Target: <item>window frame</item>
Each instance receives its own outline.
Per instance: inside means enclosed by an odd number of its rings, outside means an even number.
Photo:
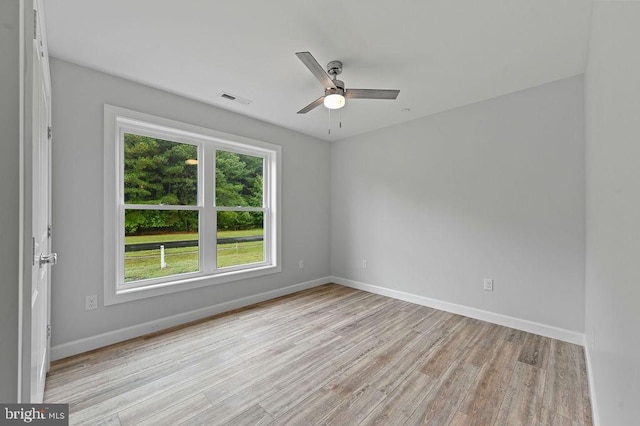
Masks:
[[[243,137],[106,104],[104,110],[104,303],[108,305],[256,277],[281,272],[281,208],[281,147],[270,143]],[[162,210],[186,210],[199,212],[199,271],[128,282],[124,282],[124,213],[128,206],[137,209]],[[198,189],[197,204],[188,206],[170,205],[124,204],[124,133],[132,133],[180,143],[198,146]],[[241,207],[215,206],[215,152],[221,150],[263,158],[263,207]],[[217,212],[221,210],[245,211],[264,211],[263,242],[264,262],[217,268]]]

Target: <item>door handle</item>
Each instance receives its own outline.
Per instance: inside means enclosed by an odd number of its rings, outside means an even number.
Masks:
[[[57,253],[52,253],[48,255],[40,254],[39,261],[39,266],[41,269],[44,265],[48,264],[53,265],[57,264]]]

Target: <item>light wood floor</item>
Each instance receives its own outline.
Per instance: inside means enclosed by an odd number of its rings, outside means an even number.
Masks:
[[[171,331],[137,339],[59,361],[53,365],[46,384],[45,402],[70,403],[70,424],[107,425],[268,425],[358,424],[499,425],[591,425],[591,411],[583,350],[578,346],[393,299],[331,284],[252,306]]]

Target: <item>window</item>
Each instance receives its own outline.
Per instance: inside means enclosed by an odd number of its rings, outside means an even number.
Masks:
[[[280,271],[279,218],[279,172],[280,148],[274,145],[106,105],[105,118],[105,305],[261,275]]]

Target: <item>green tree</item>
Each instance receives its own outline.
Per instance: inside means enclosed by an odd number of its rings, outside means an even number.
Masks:
[[[262,207],[263,199],[263,187],[262,183],[263,169],[263,158],[219,150],[216,154],[216,205],[228,207]],[[262,213],[226,211],[218,212],[218,228],[225,230],[236,230],[262,228],[263,224]]]
[[[124,154],[124,188],[125,202],[131,204],[154,204],[195,205],[197,201],[197,166],[187,164],[187,160],[197,159],[197,150],[196,146],[131,134],[125,134]]]
[[[124,153],[124,192],[125,202],[129,204],[142,204],[195,205],[197,201],[197,166],[188,164],[187,160],[197,159],[197,146],[179,143],[133,134],[125,134]],[[198,224],[197,212],[150,210],[128,210],[125,215],[125,231],[128,235],[162,231],[196,231]]]

